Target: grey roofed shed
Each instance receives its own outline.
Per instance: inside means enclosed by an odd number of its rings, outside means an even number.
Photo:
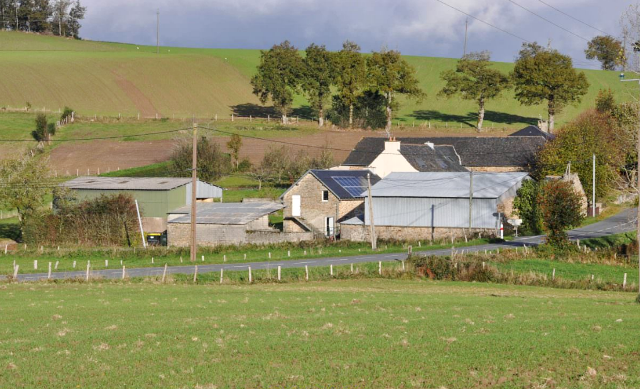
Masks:
[[[89,176],[85,177],[79,177],[63,183],[60,185],[73,189],[86,189],[109,190],[170,190],[187,184],[191,182],[191,178],[174,178],[152,177],[96,177]]]
[[[450,228],[469,228],[470,184],[470,173],[419,172],[417,173],[392,173],[372,187],[372,193],[375,225],[382,226]],[[523,180],[528,178],[527,173],[473,173],[473,190],[471,228],[496,228],[498,221],[498,205],[504,201],[514,197]],[[369,200],[365,196],[365,212],[364,223],[369,224]],[[349,220],[349,224],[357,224],[359,220]]]
[[[284,208],[283,204],[274,202],[249,202],[247,203],[198,203],[196,213],[196,224],[242,225],[247,224],[255,220]],[[180,207],[173,211],[169,212],[169,223],[190,223],[191,219],[190,213],[191,207]]]

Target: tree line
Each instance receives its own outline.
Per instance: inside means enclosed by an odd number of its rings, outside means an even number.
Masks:
[[[286,41],[262,52],[257,72],[251,80],[253,91],[263,104],[270,100],[285,124],[292,109],[293,98],[296,93],[303,93],[307,98],[311,108],[318,119],[318,125],[323,127],[327,113],[332,122],[340,125],[378,128],[383,127],[390,134],[393,114],[399,107],[398,94],[419,100],[425,96],[416,76],[416,69],[405,60],[398,51],[384,49],[366,56],[360,53],[360,46],[347,40],[339,52],[329,52],[324,45],[310,44],[302,55],[290,42]],[[548,114],[548,130],[554,131],[554,118],[566,105],[579,103],[588,90],[589,84],[584,73],[575,71],[571,58],[553,49],[543,47],[534,42],[524,44],[510,74],[505,74],[492,67],[489,52],[479,52],[466,55],[458,62],[454,70],[446,70],[440,76],[447,84],[437,95],[449,98],[456,96],[476,101],[478,105],[477,129],[482,130],[486,101],[499,97],[503,91],[514,88],[516,98],[522,105],[534,105],[546,103]]]
[[[43,33],[79,39],[79,31],[81,27],[80,21],[83,20],[86,12],[86,7],[82,6],[79,0],[74,1],[70,0],[0,0],[0,30],[6,30],[30,32]]]
[[[311,44],[306,48],[304,57],[300,55],[300,51],[287,40],[261,53],[256,75],[251,80],[253,91],[264,105],[270,99],[285,124],[292,109],[293,98],[296,93],[304,93],[318,119],[318,125],[323,127],[328,106],[331,101],[333,112],[347,112],[348,126],[352,126],[358,117],[366,122],[370,107],[372,118],[375,112],[383,108],[385,129],[390,133],[393,111],[399,109],[398,94],[420,99],[424,94],[419,85],[415,68],[403,59],[398,51],[384,49],[365,57],[360,52],[360,47],[354,43],[346,40],[341,51],[329,52],[324,45]]]

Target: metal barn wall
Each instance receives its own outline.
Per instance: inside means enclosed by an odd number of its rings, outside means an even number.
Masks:
[[[222,197],[222,188],[200,181],[197,181],[196,186],[196,195],[198,199],[213,198],[218,199]],[[191,184],[188,184],[183,187],[186,187],[186,205],[191,205]]]
[[[448,228],[469,228],[469,200],[457,198],[414,198],[392,197],[373,197],[374,224],[382,226],[425,227]],[[472,228],[495,228],[497,223],[497,199],[473,199]],[[369,206],[368,198],[365,198],[365,224],[369,225]]]

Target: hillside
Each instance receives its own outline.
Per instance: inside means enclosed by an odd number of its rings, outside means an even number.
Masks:
[[[249,80],[259,59],[259,50],[199,49],[162,47],[160,56],[155,54],[155,47],[102,42],[80,41],[22,33],[0,32],[0,107],[24,107],[27,101],[35,108],[57,109],[69,105],[82,115],[118,115],[135,116],[139,113],[143,116],[189,117],[193,115],[211,117],[216,114],[226,117],[233,112],[242,115],[265,113],[252,93]],[[428,95],[421,103],[409,102],[403,105],[397,118],[408,124],[429,122],[473,124],[476,108],[473,102],[456,99],[447,99],[435,97],[443,83],[439,78],[441,71],[455,67],[455,59],[420,57],[405,57],[416,67],[422,87]],[[486,125],[513,128],[535,122],[539,116],[544,116],[544,106],[524,107],[514,100],[511,92],[487,105]],[[622,100],[630,97],[624,91],[630,85],[621,85],[615,72],[585,70],[591,86],[589,93],[578,107],[567,107],[557,120],[561,125],[592,104],[599,89],[611,87]],[[496,68],[507,71],[513,67],[508,63],[495,63]],[[298,95],[295,106],[305,106],[305,100]]]

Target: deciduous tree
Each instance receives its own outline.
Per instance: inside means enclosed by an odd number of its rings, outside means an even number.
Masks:
[[[588,42],[588,46],[585,52],[586,58],[590,60],[597,59],[601,64],[601,68],[604,70],[615,70],[617,66],[622,65],[622,61],[624,57],[624,49],[621,41],[608,35],[603,36],[597,36]]]
[[[231,161],[230,156],[222,151],[218,143],[207,137],[201,137],[197,143],[197,169],[199,179],[208,182],[212,182],[231,172]],[[186,177],[191,176],[192,162],[192,140],[186,138],[179,142],[171,157],[173,174],[182,177]]]
[[[44,205],[45,196],[51,192],[49,184],[47,185],[50,174],[48,167],[48,159],[39,157],[33,157],[28,155],[23,157],[15,159],[7,159],[0,162],[0,206],[6,209],[17,209],[22,228],[26,219]]]
[[[387,123],[385,129],[389,137],[391,133],[392,119],[393,109],[398,109],[399,105],[396,96],[399,94],[420,99],[424,96],[424,92],[420,88],[415,69],[402,58],[400,52],[393,50],[389,50],[383,49],[382,51],[373,53],[366,61],[367,67],[367,82],[370,89],[378,92],[383,95],[386,101],[386,113]]]
[[[477,128],[479,132],[482,128],[485,112],[485,106],[486,100],[492,99],[497,97],[506,89],[510,86],[510,80],[508,76],[497,70],[490,67],[490,54],[487,52],[480,52],[467,54],[457,63],[455,71],[451,70],[444,71],[440,76],[446,83],[445,87],[438,94],[449,97],[456,95],[460,95],[463,99],[474,100],[478,103],[478,115]]]
[[[320,128],[324,126],[325,106],[331,96],[331,86],[335,84],[336,75],[334,63],[334,54],[326,50],[325,45],[319,46],[312,43],[306,50],[306,55],[303,61],[303,68],[301,84],[303,90],[307,95],[311,106],[318,115],[318,124]]]
[[[298,53],[297,49],[287,40],[282,43],[274,46],[269,51],[261,51],[260,63],[257,68],[257,73],[251,80],[253,91],[264,105],[270,98],[275,108],[282,116],[283,123],[288,123],[287,117],[290,111],[293,99],[293,94],[299,90],[300,83],[303,67],[302,59]]]
[[[227,143],[227,146],[231,153],[231,155],[235,162],[236,168],[237,171],[239,167],[239,153],[242,146],[242,139],[238,134],[235,134],[231,135],[230,139]]]
[[[588,90],[589,85],[584,72],[577,72],[573,67],[571,58],[552,49],[546,49],[535,43],[525,43],[514,66],[512,76],[515,86],[515,95],[522,105],[535,105],[547,102],[549,132],[553,132],[554,128],[555,115],[564,107],[569,104],[579,103]]]
[[[336,84],[338,91],[338,95],[342,104],[344,104],[349,108],[348,121],[349,127],[353,128],[354,106],[361,95],[366,81],[366,69],[365,60],[360,51],[360,47],[355,43],[347,40],[343,44],[342,50],[336,54],[335,68],[336,80]]]

